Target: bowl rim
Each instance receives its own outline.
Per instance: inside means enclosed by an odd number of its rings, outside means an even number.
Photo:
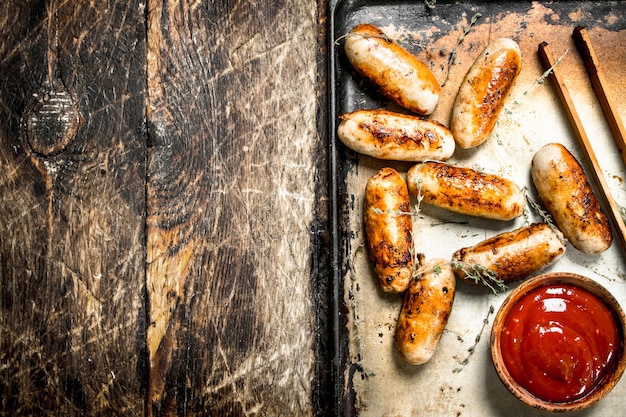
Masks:
[[[577,411],[587,408],[605,397],[618,382],[626,368],[626,317],[618,301],[609,290],[595,280],[577,273],[563,272],[548,272],[525,280],[506,297],[495,316],[491,331],[490,346],[493,365],[500,380],[513,395],[526,404],[543,411],[556,412]],[[620,333],[622,344],[617,363],[611,373],[604,377],[600,384],[588,394],[578,399],[568,402],[551,402],[537,397],[518,384],[509,373],[503,362],[500,350],[501,330],[504,320],[517,301],[530,290],[546,285],[564,283],[575,285],[592,293],[602,300],[614,314]]]

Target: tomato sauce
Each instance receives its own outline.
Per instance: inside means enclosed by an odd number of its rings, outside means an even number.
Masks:
[[[512,377],[531,393],[541,399],[553,402],[566,402],[581,398],[590,393],[602,379],[615,365],[621,349],[620,336],[616,320],[608,308],[598,297],[586,290],[569,284],[557,284],[538,287],[525,294],[512,308],[504,322],[500,345],[505,365]]]

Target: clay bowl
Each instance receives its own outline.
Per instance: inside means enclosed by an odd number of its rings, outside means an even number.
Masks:
[[[618,302],[608,290],[590,278],[571,273],[554,272],[545,274],[526,280],[510,293],[495,316],[491,336],[491,353],[495,369],[500,379],[506,387],[513,395],[526,404],[540,410],[552,412],[563,412],[578,411],[586,408],[600,400],[608,394],[618,382],[626,366],[626,357],[624,345],[624,336],[626,332],[626,317]],[[591,392],[580,398],[566,402],[552,402],[537,397],[520,385],[511,375],[505,365],[500,347],[502,338],[502,330],[505,319],[515,305],[527,292],[547,284],[569,284],[577,286],[590,292],[595,295],[607,305],[614,316],[618,329],[621,345],[617,352],[617,360],[615,365],[595,387]]]

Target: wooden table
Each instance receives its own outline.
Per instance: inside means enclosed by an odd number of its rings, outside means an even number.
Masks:
[[[3,0],[0,7],[0,416],[52,415],[156,415],[287,415],[292,416],[327,415],[332,382],[330,372],[328,238],[326,67],[328,5],[326,1],[263,1],[131,0],[65,1]]]

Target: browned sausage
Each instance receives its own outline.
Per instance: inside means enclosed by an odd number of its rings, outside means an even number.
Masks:
[[[422,268],[425,272],[414,278],[405,293],[395,332],[395,345],[404,359],[409,363],[416,365],[424,363],[431,359],[436,350],[443,332],[447,324],[453,305],[456,289],[455,277],[450,264],[441,259],[433,259],[425,262]]]
[[[413,273],[415,262],[412,229],[412,219],[410,211],[410,201],[405,180],[394,168],[382,168],[368,180],[365,192],[364,223],[369,252],[381,289],[386,292],[403,292],[408,285]]]
[[[534,223],[487,239],[474,246],[460,249],[453,254],[452,259],[455,273],[457,277],[471,283],[477,283],[476,273],[481,273],[481,269],[475,270],[475,265],[493,272],[495,278],[505,282],[510,282],[522,279],[554,262],[566,252],[565,244],[560,232],[543,223]]]
[[[518,44],[511,39],[499,38],[490,43],[476,59],[468,71],[459,89],[453,107],[450,127],[459,147],[466,149],[478,146],[486,140],[493,129],[497,119],[512,88],[514,81],[521,70],[521,53]]]
[[[414,116],[382,110],[360,110],[340,115],[342,120],[337,131],[339,139],[347,146],[354,151],[380,159],[417,162],[429,159],[445,160],[453,155],[455,148],[455,141],[449,129],[438,122]]]
[[[351,29],[346,37],[344,48],[347,58],[358,72],[366,79],[375,84],[381,93],[399,105],[411,111],[421,115],[427,115],[433,112],[439,100],[440,85],[428,67],[415,56],[385,35],[379,28],[371,24],[360,24]]]
[[[575,158],[562,144],[553,143],[544,146],[534,156],[532,162],[532,178],[540,199],[546,209],[552,216],[556,225],[575,248],[585,253],[592,254],[600,253],[608,249],[612,243],[612,235],[608,218],[602,209],[595,195],[581,166]]]
[[[414,196],[420,195],[425,203],[459,213],[479,217],[502,220],[510,220],[523,214],[525,202],[524,194],[516,184],[509,180],[495,175],[482,173],[468,168],[432,161],[418,164],[410,168],[407,174],[407,180],[409,191]]]

